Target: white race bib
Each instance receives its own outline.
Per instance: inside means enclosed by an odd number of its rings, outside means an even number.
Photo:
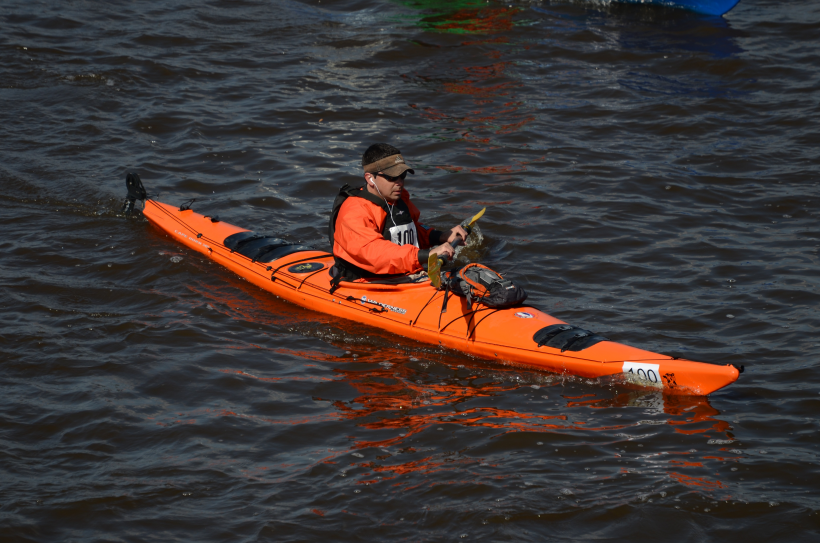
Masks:
[[[401,245],[410,244],[418,248],[419,247],[416,227],[414,222],[409,222],[411,223],[396,226],[389,228],[392,242]]]

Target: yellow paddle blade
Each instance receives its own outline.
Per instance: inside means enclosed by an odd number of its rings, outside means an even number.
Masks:
[[[437,290],[441,290],[441,268],[442,262],[436,254],[430,254],[428,258],[428,275],[430,279],[431,283]]]
[[[482,217],[486,210],[486,207],[483,209],[470,219],[470,220],[467,227],[472,228],[475,223]]]

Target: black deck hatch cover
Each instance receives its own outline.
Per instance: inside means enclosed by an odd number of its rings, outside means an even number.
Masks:
[[[543,328],[539,330],[534,334],[533,339],[540,348],[545,345],[554,348],[559,349],[563,352],[568,350],[575,352],[583,350],[596,344],[602,341],[607,341],[610,339],[605,337],[572,325],[564,324],[555,324]]]

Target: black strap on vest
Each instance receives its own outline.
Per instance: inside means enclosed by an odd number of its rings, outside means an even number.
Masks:
[[[328,236],[331,248],[333,251],[336,224],[338,215],[341,207],[348,197],[358,197],[367,200],[383,209],[390,216],[390,210],[386,202],[367,191],[365,186],[352,189],[349,184],[345,184],[340,189],[334,201],[328,228]],[[335,264],[333,268],[334,273],[330,283],[331,287],[330,291],[331,295],[338,288],[341,281],[351,282],[361,278],[379,278],[386,279],[403,277],[405,274],[374,274],[339,257],[334,254]],[[409,207],[406,212],[409,214]]]

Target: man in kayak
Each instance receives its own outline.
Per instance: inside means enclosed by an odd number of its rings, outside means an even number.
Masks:
[[[342,281],[416,282],[424,280],[427,275],[422,273],[431,253],[451,258],[455,252],[451,242],[460,237],[466,241],[467,231],[459,224],[445,233],[425,226],[419,222],[420,212],[412,202],[404,186],[407,173],[414,174],[414,170],[407,165],[399,150],[391,145],[381,143],[371,145],[362,156],[365,185],[359,188],[342,187],[334,203],[329,226],[329,235],[335,262],[332,272],[335,287]]]

